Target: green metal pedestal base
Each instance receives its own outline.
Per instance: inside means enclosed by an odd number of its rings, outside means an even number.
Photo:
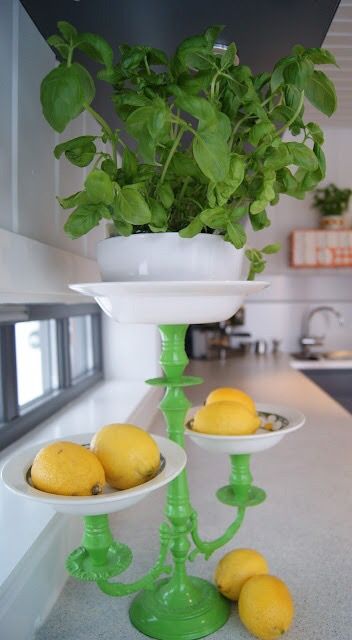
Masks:
[[[214,586],[205,580],[194,577],[187,577],[183,585],[183,589],[177,590],[170,588],[173,579],[164,579],[158,582],[154,590],[141,592],[135,599],[130,608],[130,620],[137,629],[146,635],[159,640],[193,640],[202,638],[216,631],[225,624],[230,614],[230,602],[221,596]]]
[[[84,547],[80,547],[73,551],[68,557],[66,561],[66,567],[68,571],[72,576],[85,581],[95,581],[107,579],[118,575],[127,569],[132,561],[132,553],[128,546],[115,542],[111,544],[106,556],[105,562],[103,566],[97,566],[88,551]]]
[[[266,495],[265,491],[258,487],[252,486],[250,488],[249,486],[247,496],[237,492],[232,485],[228,485],[221,488],[215,493],[219,501],[227,505],[236,506],[240,507],[243,506],[247,507],[257,505],[261,503],[266,499]]]

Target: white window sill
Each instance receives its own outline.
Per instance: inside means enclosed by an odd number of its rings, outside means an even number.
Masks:
[[[9,447],[0,456],[0,470],[7,459],[21,448],[33,444],[44,442],[73,434],[96,431],[105,424],[130,420],[145,428],[149,427],[153,411],[147,400],[153,395],[153,407],[156,407],[153,392],[141,381],[106,381],[98,384],[70,404]],[[0,521],[2,525],[0,529],[0,585],[1,585],[55,514],[51,509],[23,499],[10,492],[0,483]],[[137,411],[143,402],[143,410]]]

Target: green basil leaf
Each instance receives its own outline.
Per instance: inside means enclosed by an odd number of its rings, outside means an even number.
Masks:
[[[134,153],[127,147],[124,148],[122,159],[122,168],[128,179],[132,179],[136,176],[137,172],[138,165],[137,163],[137,159]]]
[[[292,109],[293,113],[297,111],[301,100],[302,95],[302,91],[294,85],[287,85],[284,89],[284,96],[286,105]]]
[[[151,221],[150,226],[152,231],[159,230],[159,231],[167,229],[167,225],[168,217],[167,213],[163,206],[156,200],[153,198],[149,198],[149,205],[151,213]]]
[[[47,40],[48,44],[56,49],[64,60],[67,60],[69,51],[69,46],[60,36],[56,35],[51,35]]]
[[[68,22],[66,21],[60,21],[56,24],[61,34],[66,41],[70,43],[74,42],[75,38],[77,35],[77,31],[75,27]]]
[[[292,158],[292,164],[295,164],[309,171],[313,171],[318,168],[318,162],[316,157],[313,151],[303,143],[291,142],[287,142],[287,147]]]
[[[238,223],[233,223],[229,222],[226,229],[229,240],[235,247],[237,249],[241,249],[246,243],[247,239],[245,231],[242,225]]]
[[[280,243],[277,243],[273,244],[267,245],[260,251],[265,254],[273,254],[278,252],[279,250],[280,252],[281,247]]]
[[[309,122],[306,126],[306,127],[310,134],[314,142],[320,145],[324,143],[324,134],[320,126],[313,122]]]
[[[85,186],[88,198],[91,203],[98,203],[111,204],[114,198],[114,193],[113,184],[108,174],[100,169],[93,169],[88,175],[85,181]]]
[[[204,34],[199,36],[195,36],[185,39],[179,46],[176,51],[175,60],[180,69],[184,70],[191,67],[198,70],[209,69],[210,65],[209,61],[212,54],[213,45],[211,43],[211,39],[206,37]]]
[[[79,148],[79,149],[84,147],[95,140],[97,136],[88,135],[84,136],[80,136],[62,143],[58,145],[54,148],[54,155],[56,159],[59,159],[64,152],[69,151],[73,149]]]
[[[292,56],[279,60],[275,66],[271,76],[270,87],[271,85],[271,92],[273,93],[285,82],[284,77],[284,71],[286,66],[296,59]]]
[[[267,136],[275,132],[275,126],[270,122],[260,122],[253,125],[249,132],[248,138],[250,143],[254,146],[258,146],[261,140]]]
[[[244,216],[248,214],[248,208],[247,204],[242,206],[236,207],[230,210],[229,214],[229,218],[232,223],[237,222],[243,218]]]
[[[190,94],[197,94],[201,91],[208,89],[211,83],[213,75],[213,71],[200,71],[192,76],[186,72],[178,78],[178,85],[185,93]]]
[[[101,165],[101,169],[106,173],[107,173],[110,178],[113,182],[117,180],[118,171],[117,173],[117,168],[114,162],[109,158],[108,158],[103,161]]]
[[[193,151],[194,157],[201,171],[213,182],[222,182],[228,173],[230,162],[230,156],[228,147],[225,141],[215,133],[204,131],[197,133],[193,140]]]
[[[283,71],[283,74],[285,82],[295,86],[299,89],[304,89],[306,81],[312,76],[314,69],[313,63],[309,59],[301,58],[295,58],[290,64],[286,65]]]
[[[210,48],[213,49],[219,35],[224,28],[224,25],[214,25],[208,28],[207,28],[203,35]]]
[[[115,217],[113,218],[114,226],[118,234],[118,235],[126,237],[132,235],[133,231],[133,225],[120,218]]]
[[[277,178],[279,185],[281,193],[287,193],[290,195],[297,190],[297,181],[288,168],[281,168],[277,173]]]
[[[224,113],[232,120],[235,118],[241,105],[241,102],[237,94],[233,91],[232,91],[230,87],[226,87],[223,93],[222,98],[222,112]]]
[[[249,218],[251,223],[252,229],[255,231],[259,231],[271,225],[271,223],[267,215],[266,211],[261,211],[263,212],[253,215],[249,214]]]
[[[192,220],[186,227],[179,231],[179,235],[184,238],[191,238],[193,237],[202,231],[204,225],[199,216],[198,216]]]
[[[148,47],[147,57],[149,64],[156,65],[168,65],[168,58],[165,52],[161,50],[156,48]]]
[[[96,226],[98,225],[102,217],[102,214],[99,205],[85,204],[77,207],[69,216],[64,226],[65,232],[73,239],[79,238],[87,233]]]
[[[176,106],[182,110],[190,114],[200,121],[201,125],[207,125],[217,120],[218,114],[217,110],[209,101],[204,98],[187,94],[183,92],[180,92],[175,101]]]
[[[112,98],[117,106],[126,105],[134,106],[139,107],[146,106],[150,106],[151,102],[150,98],[143,95],[132,92],[128,92],[124,91],[126,92],[115,94]]]
[[[176,152],[173,157],[171,162],[169,166],[169,171],[177,176],[182,177],[187,177],[189,176],[203,182],[206,180],[204,176],[195,162],[194,159],[179,152]]]
[[[320,175],[320,180],[324,179],[326,174],[326,161],[324,153],[321,147],[318,143],[315,143],[313,147],[313,152],[317,158]]]
[[[82,66],[77,63],[73,63],[69,68],[62,64],[50,72],[43,80],[41,84],[40,97],[44,116],[53,129],[60,133],[64,130],[68,123],[75,118],[83,111],[85,102],[90,103],[94,97],[95,91],[93,80],[90,75]]]
[[[319,48],[309,48],[305,50],[304,55],[310,59],[314,64],[332,64],[338,66],[335,58],[333,54],[329,51],[325,49]]]
[[[172,188],[170,184],[166,182],[162,183],[157,189],[157,193],[164,207],[168,209],[171,207],[174,201],[174,194]]]
[[[226,229],[228,221],[229,216],[227,210],[221,207],[215,207],[217,208],[203,210],[200,214],[200,218],[204,225],[213,229]]]
[[[279,169],[291,163],[292,159],[288,146],[282,142],[277,148],[269,148],[266,153],[264,163],[264,167],[268,169]]]
[[[85,167],[89,165],[93,160],[95,156],[96,152],[96,148],[94,143],[89,143],[82,147],[77,147],[71,150],[66,151],[65,154],[66,158],[73,164],[80,167]]]
[[[113,50],[106,40],[97,34],[89,33],[81,33],[77,39],[76,46],[92,59],[100,63],[105,65],[106,68],[110,69],[113,64]]]
[[[328,116],[331,116],[335,111],[337,107],[337,99],[334,85],[328,77],[322,71],[315,71],[307,80],[304,87],[305,95],[310,102],[314,106],[323,113]]]
[[[234,66],[236,58],[237,50],[235,43],[231,43],[224,52],[221,56],[220,63],[221,68],[224,69]]]
[[[268,200],[256,200],[250,204],[250,212],[252,215],[256,215],[260,213],[265,210],[265,209],[268,204]]]
[[[81,204],[83,204],[87,203],[87,197],[85,191],[81,191],[64,198],[57,197],[57,199],[60,205],[63,209],[68,209],[76,207]]]
[[[124,220],[135,225],[143,225],[151,222],[151,212],[146,201],[145,200],[138,190],[134,189],[130,186],[124,186],[115,199],[114,204],[114,209],[115,215],[119,216]]]

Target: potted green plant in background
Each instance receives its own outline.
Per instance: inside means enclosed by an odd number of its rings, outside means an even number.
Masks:
[[[267,207],[277,204],[281,193],[301,199],[325,177],[324,134],[317,124],[303,121],[305,98],[329,117],[336,110],[336,96],[333,84],[315,65],[336,64],[333,55],[324,49],[295,46],[290,56],[279,60],[271,73],[253,74],[250,68],[238,62],[234,42],[220,55],[213,49],[222,27],[210,27],[203,34],[184,40],[170,59],[161,50],[150,47],[121,45],[119,59],[115,62],[112,48],[101,36],[89,33],[79,33],[68,22],[58,22],[59,35],[51,36],[48,41],[58,52],[63,61],[42,80],[41,99],[44,116],[55,131],[62,132],[69,123],[86,109],[101,126],[101,136],[85,135],[59,144],[54,151],[57,159],[64,154],[71,163],[80,167],[92,166],[80,192],[58,199],[63,209],[72,209],[65,223],[65,230],[73,239],[82,236],[104,220],[108,222],[112,237],[98,243],[98,259],[104,280],[121,280],[140,278],[163,279],[238,279],[246,240],[245,226],[249,222],[256,232],[270,225]],[[112,99],[122,127],[108,122],[92,108],[96,84],[86,68],[74,58],[79,51],[102,65],[96,77],[113,86]],[[260,250],[247,248],[246,255],[250,262],[250,279],[265,269],[264,255],[277,251],[280,247],[274,243]],[[296,138],[288,142],[281,140],[287,130]],[[95,146],[99,138],[106,146],[103,152]],[[135,141],[134,147],[127,142],[125,132]]]
[[[315,190],[312,207],[317,208],[321,215],[320,222],[321,228],[328,229],[345,229],[345,222],[343,214],[347,210],[352,192],[350,188],[340,189],[334,184],[329,184],[327,187]]]

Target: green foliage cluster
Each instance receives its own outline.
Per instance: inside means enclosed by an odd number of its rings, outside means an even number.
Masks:
[[[177,231],[184,237],[191,237],[203,231],[222,235],[238,249],[246,244],[246,235],[243,224],[248,217],[255,232],[271,225],[266,208],[277,203],[282,193],[302,200],[325,176],[324,134],[317,124],[303,121],[305,98],[328,117],[336,110],[336,96],[333,84],[321,70],[315,70],[315,65],[336,64],[333,55],[324,49],[295,46],[291,55],[278,61],[271,73],[253,74],[248,66],[236,63],[236,46],[233,42],[221,56],[212,50],[222,27],[210,27],[202,34],[183,40],[170,60],[162,50],[146,46],[121,45],[119,60],[115,64],[112,47],[101,37],[90,33],[79,33],[68,22],[58,22],[59,35],[51,36],[48,41],[59,53],[63,61],[42,80],[41,99],[44,116],[55,131],[60,132],[85,109],[101,125],[101,136],[85,135],[63,143],[54,148],[57,159],[63,154],[72,164],[83,167],[93,164],[81,191],[58,201],[64,209],[72,209],[64,228],[72,238],[78,238],[106,219],[118,234],[126,236],[138,232]],[[121,137],[120,130],[111,126],[91,107],[95,92],[95,82],[86,68],[74,60],[76,51],[82,51],[89,57],[102,65],[96,77],[113,85],[113,103],[125,130],[136,142],[137,150],[132,150]],[[247,252],[254,274],[263,268],[263,251]],[[288,129],[297,141],[284,142],[281,137]],[[96,147],[99,140],[109,144],[109,151],[101,151]],[[267,254],[279,249],[278,245],[270,245]],[[122,157],[122,166],[117,161],[119,153]]]
[[[313,207],[317,208],[323,216],[336,215],[342,215],[347,210],[352,191],[351,189],[339,189],[335,184],[331,184],[324,188],[318,189],[314,192]]]

